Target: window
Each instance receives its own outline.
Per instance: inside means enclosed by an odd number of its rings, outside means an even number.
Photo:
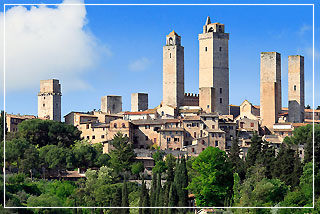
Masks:
[[[169,57],[171,58],[171,52]]]
[[[222,94],[222,88],[220,88],[220,94]]]
[[[154,145],[156,143],[157,139],[158,138],[154,138]]]
[[[205,51],[207,52],[207,47],[205,47]]]
[[[150,125],[145,125],[145,129],[150,129]]]
[[[219,49],[220,53],[222,51],[222,47],[220,47]]]
[[[170,142],[170,138],[167,138],[167,142]]]
[[[86,129],[89,129],[89,124],[86,124]]]
[[[210,105],[207,105],[207,108],[210,108]]]
[[[101,135],[101,137],[103,140],[105,136],[103,135]]]
[[[88,135],[87,137],[88,141],[90,138]]]
[[[192,150],[193,154],[195,151],[195,149],[193,147]]]
[[[194,138],[196,138],[196,132],[194,132]]]
[[[94,136],[93,134],[92,139],[95,139],[95,135]]]
[[[240,128],[244,128],[243,127],[244,122],[240,122]]]
[[[212,125],[212,129],[215,129],[215,125]]]
[[[174,142],[179,142],[179,138],[174,138]]]
[[[215,141],[215,146],[218,147],[219,143],[218,141]]]
[[[43,104],[43,107],[45,107],[45,104]]]
[[[122,128],[125,128],[126,127],[124,122],[123,124],[122,122]]]
[[[206,117],[204,117],[203,120],[206,121]]]
[[[205,145],[205,141],[203,139],[202,141],[202,145]]]
[[[251,123],[251,127],[254,127],[254,123]]]
[[[114,128],[117,128],[117,124],[115,122],[114,124]]]
[[[45,100],[45,97],[44,98]]]
[[[222,103],[222,98],[220,98],[220,103]]]
[[[162,111],[161,114],[161,116],[164,116],[164,111]]]
[[[145,140],[148,140],[148,136],[147,137],[146,135]]]
[[[296,85],[294,85],[294,91],[296,91]]]

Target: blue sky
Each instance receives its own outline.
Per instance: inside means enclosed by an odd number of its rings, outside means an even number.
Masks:
[[[240,105],[245,98],[259,106],[260,78],[260,52],[275,51],[281,53],[282,67],[282,105],[287,107],[287,63],[289,55],[303,55],[305,59],[305,80],[306,104],[312,105],[312,6],[210,6],[87,6],[81,9],[77,6],[63,6],[70,8],[59,13],[54,12],[61,9],[54,7],[35,10],[7,8],[6,29],[11,25],[16,26],[20,24],[25,26],[18,30],[14,26],[11,34],[18,34],[8,38],[8,48],[14,50],[8,58],[20,59],[8,64],[9,73],[12,68],[12,73],[7,75],[6,109],[8,113],[37,114],[37,93],[39,89],[39,79],[57,78],[61,80],[62,88],[62,116],[72,111],[87,111],[100,108],[100,98],[105,95],[112,94],[123,96],[123,110],[130,110],[130,94],[137,92],[147,92],[149,96],[149,107],[153,108],[161,102],[162,96],[162,48],[165,44],[165,37],[174,29],[182,38],[182,44],[185,49],[185,92],[198,93],[199,70],[198,47],[198,34],[201,33],[207,16],[211,16],[211,21],[225,24],[225,31],[230,34],[229,47],[230,89],[230,104]],[[320,53],[319,48],[320,24],[316,21],[315,26],[315,106],[320,105],[319,66]],[[43,17],[49,22],[40,23],[33,17],[40,14],[41,10],[45,11],[40,16],[51,14],[51,18]],[[276,3],[314,3],[311,1],[277,1]],[[315,5],[315,19],[319,21],[319,5]],[[41,33],[41,39],[33,39],[32,35],[39,36]],[[63,1],[44,1],[48,3],[59,3]],[[29,18],[24,19],[14,17],[24,17],[27,13]],[[87,0],[86,3],[102,3]],[[19,47],[15,41],[20,40]],[[238,1],[235,3],[251,3]]]

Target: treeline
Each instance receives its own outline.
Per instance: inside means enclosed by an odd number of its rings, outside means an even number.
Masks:
[[[219,207],[223,206],[236,207],[274,207],[274,209],[228,209],[219,211],[233,213],[319,213],[320,199],[320,191],[319,187],[320,179],[320,125],[315,125],[315,191],[316,209],[281,209],[275,207],[306,207],[312,206],[313,190],[312,126],[308,125],[295,130],[292,137],[287,137],[282,145],[276,149],[256,134],[251,138],[251,145],[245,158],[240,158],[240,149],[237,140],[234,141],[228,155],[217,148],[209,147],[200,153],[198,157],[175,157],[170,154],[166,155],[160,150],[154,152],[153,157],[156,166],[152,169],[152,180],[145,174],[143,164],[132,160],[135,156],[132,143],[128,142],[128,138],[119,133],[115,135],[111,144],[114,148],[110,154],[102,154],[102,146],[89,144],[80,140],[80,133],[75,127],[52,121],[28,120],[18,125],[18,133],[14,135],[8,133],[6,141],[6,168],[8,172],[6,179],[6,205],[15,207],[22,206],[26,207],[43,206],[71,206],[88,207],[107,206],[118,207],[124,206],[137,207]],[[0,210],[7,213],[107,213],[162,214],[191,213],[192,209],[143,209],[138,209],[46,209]],[[60,173],[67,169],[73,170],[79,167],[88,168],[94,167],[100,170],[87,170],[85,179],[81,179],[75,182],[64,180]],[[305,145],[303,162],[299,156],[299,145]],[[49,179],[53,172],[58,173],[55,180]],[[141,181],[129,182],[128,179],[137,179]],[[3,202],[3,191],[0,198]]]

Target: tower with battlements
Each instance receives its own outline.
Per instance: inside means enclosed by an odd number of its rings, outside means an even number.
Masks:
[[[184,48],[181,44],[181,38],[174,30],[168,35],[166,37],[166,44],[163,48],[163,106],[167,105],[172,106],[178,108],[183,105],[184,101]]]
[[[38,94],[38,117],[50,119],[50,120],[61,121],[61,95],[62,97],[61,90],[61,85],[59,84],[59,80],[55,79],[52,79],[48,80],[41,80],[40,83],[40,91]]]
[[[207,112],[216,112],[222,114],[228,114],[229,102],[229,72],[228,51],[228,47],[229,33],[225,33],[225,28],[224,24],[218,23],[211,23],[210,18],[211,17],[207,17],[206,23],[203,27],[203,33],[199,34],[198,38],[199,40],[199,104],[202,109]]]

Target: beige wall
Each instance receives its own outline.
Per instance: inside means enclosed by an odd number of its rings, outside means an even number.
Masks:
[[[262,125],[267,127],[270,130],[272,130],[273,126],[277,121],[278,114],[281,113],[281,57],[279,53],[275,52],[261,52],[260,79],[260,114],[262,121]]]
[[[296,56],[289,56],[288,59],[288,106],[289,110],[288,114],[289,118],[289,122],[303,122],[304,120],[304,107],[305,103],[304,101],[305,97],[304,92],[304,57],[299,55],[294,55]]]

